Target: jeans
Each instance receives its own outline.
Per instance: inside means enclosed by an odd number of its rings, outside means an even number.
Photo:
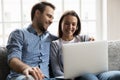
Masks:
[[[98,80],[120,80],[120,71],[107,71],[109,72],[104,72],[96,76],[100,79]]]
[[[75,80],[99,80],[96,75],[89,73],[82,75],[75,78]]]
[[[97,75],[96,75],[89,73],[85,74],[75,78],[74,80],[120,80],[120,71],[107,71],[109,72],[104,72]],[[33,80],[35,79],[31,76],[30,75],[27,79],[26,76],[23,75],[15,78],[10,79],[13,80]],[[65,80],[63,79],[49,78],[48,78],[44,78],[44,80]]]
[[[75,80],[120,80],[120,71],[107,71],[109,72],[104,72],[97,75],[96,75],[89,73],[85,74],[75,78]]]
[[[22,76],[15,77],[9,80],[36,80],[30,75],[27,77],[24,75],[20,75]],[[44,78],[44,80],[57,80],[54,78]],[[8,80],[10,79],[6,79]]]

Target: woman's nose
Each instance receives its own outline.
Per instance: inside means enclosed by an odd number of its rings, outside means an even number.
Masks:
[[[69,24],[69,28],[72,28],[72,24]]]

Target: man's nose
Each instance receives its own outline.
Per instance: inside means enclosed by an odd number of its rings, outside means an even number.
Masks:
[[[49,21],[50,25],[53,21],[53,19],[50,19]]]

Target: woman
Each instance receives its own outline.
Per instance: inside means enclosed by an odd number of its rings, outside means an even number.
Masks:
[[[51,47],[51,55],[50,53],[51,65],[53,74],[55,77],[59,76],[63,76],[64,74],[63,69],[64,71],[63,67],[63,63],[62,50],[62,44],[74,43],[81,42],[89,41],[93,41],[95,39],[88,37],[90,36],[84,35],[80,35],[81,27],[81,23],[79,18],[76,12],[74,11],[68,11],[64,13],[61,17],[59,23],[58,33],[59,39],[55,41],[52,42]],[[100,78],[100,80],[104,80],[108,80],[109,77],[109,80],[117,80],[112,78],[114,78],[117,76],[113,76],[113,74],[112,74],[108,72],[104,72],[106,73],[102,73],[96,76],[97,75],[92,74],[88,74],[82,75],[74,79],[79,80],[77,79],[82,80],[99,80],[98,78]],[[115,72],[114,75],[116,74],[117,74],[117,72]],[[120,73],[118,73],[118,74],[120,75]],[[117,78],[119,77],[118,75]]]

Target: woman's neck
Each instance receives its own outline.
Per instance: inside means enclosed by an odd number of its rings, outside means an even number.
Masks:
[[[69,41],[73,40],[74,36],[62,36],[62,39],[65,41]]]

